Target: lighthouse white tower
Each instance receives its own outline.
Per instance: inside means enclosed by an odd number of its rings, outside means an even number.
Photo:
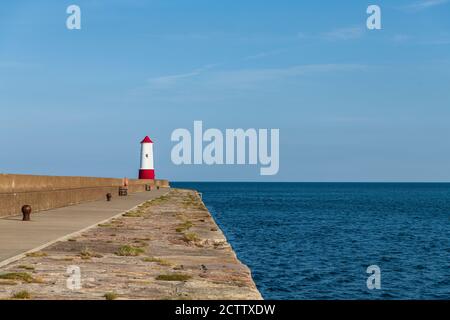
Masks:
[[[154,165],[153,156],[153,143],[151,139],[147,136],[141,141],[141,158],[139,174],[139,179],[155,179]]]

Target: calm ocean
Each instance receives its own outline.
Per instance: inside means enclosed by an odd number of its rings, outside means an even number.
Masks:
[[[204,201],[236,252],[240,260],[251,268],[256,284],[265,299],[450,299],[450,184],[415,184],[315,183],[186,183],[172,183],[174,187],[191,188],[202,192]],[[381,269],[381,290],[368,290],[366,268],[371,265],[378,265]]]

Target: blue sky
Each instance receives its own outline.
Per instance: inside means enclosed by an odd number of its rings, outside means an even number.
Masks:
[[[450,0],[362,1],[187,1],[99,0],[2,2],[0,9],[0,172],[63,175],[108,176],[113,177],[136,176],[139,164],[139,142],[147,133],[155,142],[155,164],[158,176],[173,180],[302,181],[450,181],[450,7]],[[280,128],[280,170],[277,176],[259,177],[259,166],[174,166],[170,159],[172,130],[179,128],[192,129],[194,120],[202,120],[205,128]],[[82,12],[82,31],[66,30],[66,7],[72,4],[80,5]],[[370,31],[366,29],[366,7],[377,3],[382,9],[382,30]]]

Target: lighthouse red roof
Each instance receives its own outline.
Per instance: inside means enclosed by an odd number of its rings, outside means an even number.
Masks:
[[[141,144],[144,143],[153,143],[153,142],[147,135],[141,142]]]

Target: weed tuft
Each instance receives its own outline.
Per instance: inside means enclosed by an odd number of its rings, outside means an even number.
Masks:
[[[131,246],[127,245],[123,245],[125,246],[120,247],[116,253],[115,254],[119,256],[137,256],[145,252],[145,250],[141,248]]]
[[[15,299],[31,299],[31,295],[28,291],[22,290],[24,291],[20,291],[12,295],[12,298]]]

